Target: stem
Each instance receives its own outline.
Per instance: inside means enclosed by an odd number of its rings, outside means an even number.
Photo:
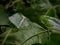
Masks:
[[[4,39],[1,44],[1,45],[5,45],[4,44],[8,37],[12,29],[10,29],[6,35]]]
[[[5,5],[5,7],[7,10],[12,2],[12,0],[10,0],[8,4]]]

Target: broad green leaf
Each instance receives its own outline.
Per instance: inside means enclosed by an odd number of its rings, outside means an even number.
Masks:
[[[44,28],[35,23],[33,23],[27,18],[21,14],[17,13],[13,15],[11,17],[9,17],[9,19],[19,30],[18,32],[12,33],[11,32],[5,41],[4,43],[5,45],[31,45],[35,43],[41,43],[41,44],[45,42],[47,42],[48,39],[47,39],[48,35],[47,32],[46,32],[47,30],[44,29]],[[0,37],[2,37],[2,35],[4,35],[4,34],[0,35]],[[10,32],[8,31],[7,33]],[[17,27],[18,25],[19,27]],[[4,41],[3,39],[2,40]],[[24,19],[24,20],[23,19]],[[22,21],[23,20],[23,21]],[[18,22],[19,22],[19,23]],[[6,34],[7,35],[7,34]],[[3,37],[4,38],[4,37]],[[6,38],[6,37],[5,37]],[[13,39],[13,40],[12,39]],[[12,41],[11,40],[12,40]],[[9,41],[9,42],[8,42]]]
[[[21,25],[20,22],[22,23],[24,21],[24,17],[21,16],[17,13],[15,14],[11,17],[9,18],[12,23],[16,25],[17,28],[20,28]]]

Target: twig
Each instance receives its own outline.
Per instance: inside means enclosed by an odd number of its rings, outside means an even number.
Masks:
[[[7,10],[12,2],[12,0],[10,0],[8,4],[5,5],[5,7]]]
[[[4,39],[1,44],[1,45],[5,45],[4,44],[8,37],[12,29],[10,29],[6,35]]]

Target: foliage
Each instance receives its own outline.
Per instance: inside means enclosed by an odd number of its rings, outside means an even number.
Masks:
[[[59,41],[60,43],[60,16],[59,18],[60,12],[60,0],[12,0],[14,1],[10,0],[9,1],[7,0],[0,0],[1,4],[0,2],[0,28],[3,24],[4,25],[6,26],[8,23],[9,27],[7,27],[7,30],[1,33],[0,36],[0,45],[60,45]],[[2,31],[4,30],[0,30],[0,32]]]

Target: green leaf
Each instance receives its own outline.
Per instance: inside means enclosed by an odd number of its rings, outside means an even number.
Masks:
[[[48,40],[47,38],[48,37],[47,30],[44,29],[44,28],[35,23],[32,23],[29,19],[24,16],[22,14],[17,13],[11,16],[11,17],[9,17],[9,19],[19,30],[18,32],[15,32],[15,33],[9,33],[9,35],[8,35],[7,39],[5,40],[5,42],[4,42],[5,45],[31,45],[35,43],[41,43],[41,44],[47,41]],[[4,34],[1,34],[0,37],[2,37],[2,35],[4,35]],[[19,15],[17,17],[14,16]],[[23,20],[23,21],[21,22],[21,20]],[[17,26],[19,26],[18,28]],[[20,20],[20,19],[22,19]],[[18,22],[20,22],[18,23]],[[25,17],[25,18],[24,18]],[[13,19],[14,19],[14,20]],[[24,19],[24,20],[23,20]],[[20,25],[19,24],[20,24]],[[7,32],[8,33],[8,32]],[[7,35],[7,34],[6,34]],[[6,36],[5,36],[6,37]],[[3,37],[4,38],[4,37]],[[12,39],[13,39],[13,40]],[[12,40],[12,41],[11,40]],[[9,42],[8,42],[9,41]]]
[[[47,29],[51,31],[59,33],[60,31],[60,20],[56,18],[47,16],[44,16],[40,17],[40,19],[41,21],[39,22],[43,24],[42,28],[44,26],[46,26]]]
[[[60,14],[59,11],[60,13],[59,8],[60,10],[60,0],[26,0],[26,2],[23,2],[23,0],[16,0],[12,1],[11,2],[9,1],[10,4],[6,5],[8,6],[8,9],[5,10],[4,8],[5,6],[4,7],[0,6],[0,24],[1,22],[3,25],[3,22],[5,26],[7,24],[4,22],[8,22],[4,20],[7,19],[8,21],[8,13],[7,15],[6,10],[9,10],[12,8],[12,10],[11,11],[15,10],[13,11],[16,12],[16,13],[9,17],[9,21],[12,22],[8,24],[12,27],[8,28],[11,30],[8,30],[5,32],[1,34],[0,35],[0,45],[60,45],[60,21],[57,16],[57,14]],[[28,6],[27,7],[25,3],[27,3]],[[12,13],[9,11],[8,11],[10,14]],[[12,30],[10,29],[13,28]],[[30,7],[29,5],[30,3]],[[20,13],[17,13],[18,12]]]
[[[52,17],[47,16],[45,17],[49,19],[47,20],[50,22],[50,26],[51,24],[54,30],[54,32],[60,33],[60,20]]]
[[[47,11],[46,15],[49,16],[57,18],[56,11],[57,10],[53,7],[51,8]]]
[[[42,24],[44,25],[42,27],[44,27],[45,26],[47,29],[48,30],[48,34],[49,34],[49,40],[47,42],[45,42],[45,44],[43,43],[43,45],[59,45],[59,41],[60,41],[59,36],[58,35],[60,35],[60,20],[56,18],[53,17],[51,17],[44,15],[40,17],[40,22],[42,26]],[[54,35],[52,33],[54,33]],[[55,34],[57,34],[55,35]],[[55,37],[55,36],[57,36]],[[52,36],[51,35],[52,35]],[[56,40],[55,40],[56,39]],[[56,43],[55,43],[56,42]]]
[[[39,21],[40,25],[44,28],[50,31],[53,29],[52,26],[52,24],[51,26],[48,18],[47,19],[45,15],[41,16],[40,15]]]

